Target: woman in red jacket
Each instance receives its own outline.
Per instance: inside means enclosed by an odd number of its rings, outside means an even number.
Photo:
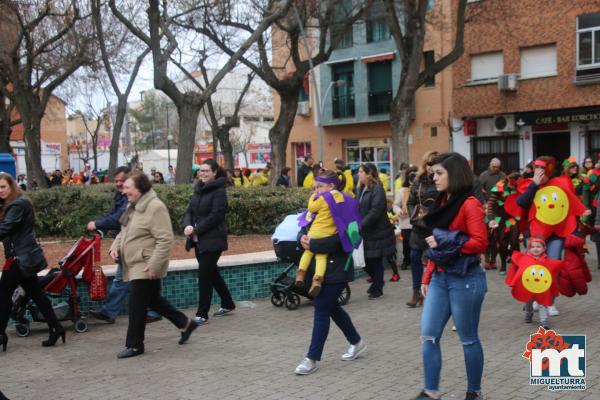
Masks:
[[[442,360],[441,356],[440,339],[447,321],[452,317],[463,347],[467,374],[467,388],[466,399],[481,399],[481,380],[483,368],[483,351],[478,335],[478,326],[481,308],[487,288],[485,273],[480,263],[480,254],[485,251],[487,244],[487,235],[482,204],[473,196],[473,174],[466,159],[458,153],[443,153],[433,159],[434,182],[439,193],[435,203],[424,220],[425,225],[432,230],[432,235],[426,238],[429,259],[422,280],[421,290],[425,300],[421,324],[421,339],[423,344],[424,380],[424,388],[416,399],[420,400],[440,397],[439,384]],[[450,236],[453,242],[448,243]]]

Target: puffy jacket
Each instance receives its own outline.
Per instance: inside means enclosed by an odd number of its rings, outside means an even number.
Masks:
[[[484,220],[484,213],[482,204],[473,196],[469,196],[465,201],[447,229],[451,231],[458,230],[466,233],[469,238],[460,249],[460,253],[477,256],[484,252],[488,244],[487,230]],[[428,260],[422,279],[422,284],[429,284],[436,265],[432,260]],[[439,270],[442,271],[441,267]]]
[[[126,195],[117,190],[114,197],[113,202],[113,207],[111,211],[107,214],[101,218],[95,221],[96,228],[105,232],[110,230],[115,231],[118,233],[121,229],[121,225],[119,221],[120,218],[127,208],[128,202]]]
[[[226,180],[223,176],[205,184],[200,181],[196,186],[190,203],[184,214],[182,228],[189,226],[194,227],[194,233],[198,239],[196,246],[200,252],[215,251],[224,251],[228,249],[227,238],[227,230],[225,218],[228,206],[225,186]]]
[[[584,239],[574,234],[570,234],[565,240],[565,250],[564,265],[560,273],[559,285],[560,293],[568,297],[572,297],[576,294],[585,295],[588,290],[587,282],[590,282],[592,278],[584,254],[584,247],[585,243]]]
[[[31,203],[25,196],[21,195],[8,205],[4,212],[4,218],[0,223],[0,238],[3,242],[5,254],[5,258],[18,258],[21,271],[27,275],[33,275],[45,268],[47,264],[41,248],[37,242],[34,230],[35,220],[33,207]]]
[[[351,253],[345,253],[338,235],[331,236],[319,239],[310,239],[310,250],[314,253],[323,254],[327,254],[327,267],[324,279],[324,284],[332,284],[348,282],[354,280],[354,268],[352,262],[347,262],[349,257],[351,257]],[[306,281],[310,282],[314,273],[315,259],[314,256],[308,271]],[[298,243],[302,236],[306,234],[306,228],[303,228],[298,235]]]
[[[396,252],[396,241],[393,224],[392,226],[387,215],[387,199],[382,185],[376,185],[372,188],[368,188],[361,186],[358,193],[359,203],[359,211],[362,222],[361,233],[364,243],[365,258],[375,258],[392,255]]]
[[[460,251],[469,238],[465,233],[459,230],[450,230],[434,228],[433,232],[437,245],[436,247],[427,249],[426,254],[428,259],[433,261],[437,265],[442,267],[444,271],[450,273],[462,276],[465,276],[473,266],[478,265],[481,257],[474,255],[461,254]]]

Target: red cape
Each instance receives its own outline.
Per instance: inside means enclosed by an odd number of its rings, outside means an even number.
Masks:
[[[532,204],[528,210],[520,207],[517,203],[518,196],[525,192],[533,180],[527,179],[521,181],[517,188],[517,192],[505,198],[505,209],[508,214],[514,217],[521,217],[520,228],[523,233],[528,225],[530,235],[540,235],[547,239],[554,234],[559,237],[566,237],[576,229],[577,225],[576,217],[580,216],[586,211],[586,207],[576,195],[571,181],[566,175],[550,179],[547,183],[539,186]]]
[[[514,250],[511,256],[511,267],[506,278],[505,283],[512,288],[511,294],[517,300],[523,302],[537,301],[540,305],[549,306],[553,304],[553,297],[559,296],[558,275],[563,265],[563,261],[559,260],[550,259],[545,256],[538,258]]]

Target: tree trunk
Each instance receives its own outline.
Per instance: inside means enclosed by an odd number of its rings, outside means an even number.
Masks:
[[[115,171],[117,167],[120,141],[120,136],[125,117],[127,110],[127,98],[121,95],[118,99],[116,116],[115,117],[110,148],[109,160],[108,175],[110,180],[112,181]]]
[[[47,188],[48,186],[42,165],[41,154],[41,117],[39,118],[32,115],[32,118],[27,120],[23,119],[25,145],[26,149],[25,153],[27,170],[27,176],[28,182],[33,182],[34,177],[38,188]]]
[[[196,102],[188,101],[183,101],[182,104],[176,104],[179,120],[179,136],[175,183],[180,184],[190,183],[192,176],[192,167],[194,159],[194,150],[197,122],[201,107]]]
[[[271,145],[271,160],[272,170],[269,185],[274,188],[280,172],[284,166],[285,168],[287,146],[290,133],[293,126],[298,104],[298,96],[299,86],[297,91],[291,90],[284,93],[279,93],[281,99],[280,112],[276,122],[269,132],[269,138]]]
[[[223,154],[224,160],[224,167],[232,171],[234,170],[234,164],[233,147],[230,140],[230,134],[229,127],[223,127],[218,130],[217,136],[219,140],[220,147]]]
[[[94,165],[94,168],[97,172],[98,168],[98,133],[96,130],[96,134],[92,139],[92,149]]]
[[[3,117],[0,123],[0,153],[7,153],[12,154],[12,149],[10,145],[10,137],[12,130],[10,126],[10,119],[5,120]]]
[[[416,95],[416,89],[410,89],[406,83],[399,91],[392,102],[390,112],[390,123],[392,146],[392,171],[397,172],[400,165],[403,162],[409,163],[409,148],[408,133],[409,127],[414,117],[412,114],[413,102]]]

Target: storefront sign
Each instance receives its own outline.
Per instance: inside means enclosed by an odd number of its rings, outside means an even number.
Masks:
[[[44,155],[60,155],[61,153],[61,143],[43,143],[42,145],[42,149],[41,153]]]
[[[542,125],[568,123],[587,123],[587,122],[600,120],[600,109],[596,108],[589,108],[583,109],[565,109],[526,113],[519,113],[515,114],[516,120],[520,119],[528,125]]]

